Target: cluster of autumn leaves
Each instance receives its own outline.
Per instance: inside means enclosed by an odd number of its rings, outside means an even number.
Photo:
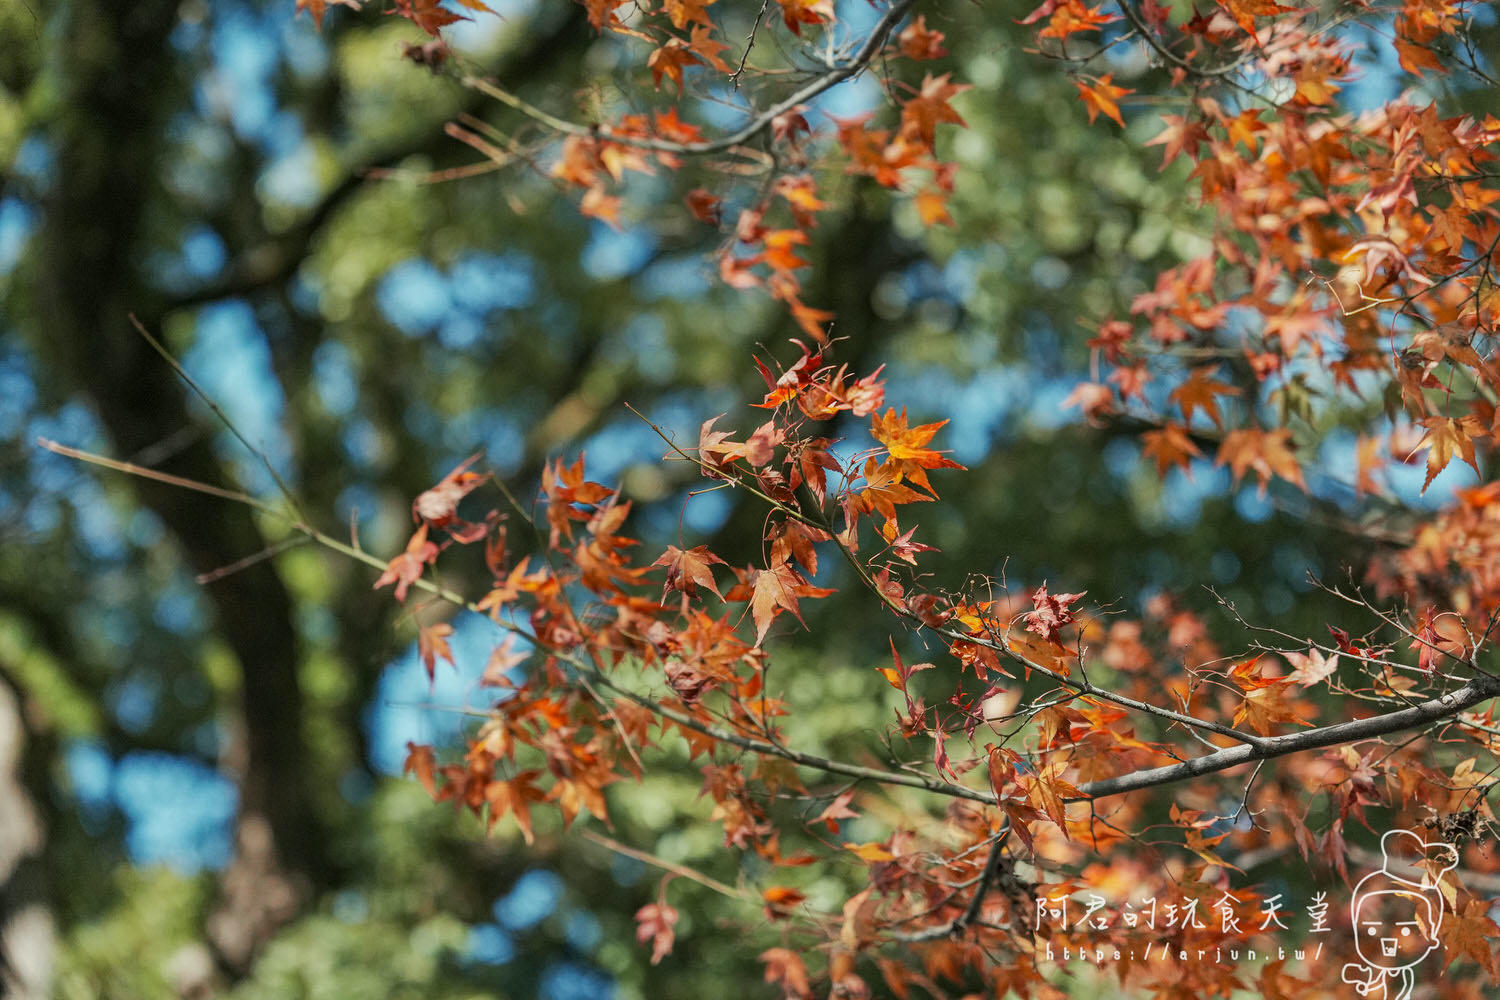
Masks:
[[[765,951],[766,977],[791,997],[809,996],[819,979],[841,996],[868,996],[872,968],[898,996],[979,982],[996,995],[1060,996],[1035,960],[1036,948],[1163,945],[1165,960],[1115,962],[1117,982],[1164,996],[1212,995],[1246,983],[1231,963],[1174,957],[1258,941],[1260,893],[1236,889],[1241,928],[1032,927],[1042,898],[1172,891],[1210,906],[1227,891],[1235,849],[1346,861],[1345,830],[1377,807],[1444,818],[1473,811],[1489,785],[1474,761],[1434,766],[1423,743],[1345,745],[1281,760],[1236,803],[1213,781],[1181,788],[1166,817],[1144,795],[1086,804],[1088,784],[1182,758],[1181,738],[1129,705],[1171,706],[1222,728],[1264,736],[1308,725],[1343,666],[1371,676],[1410,653],[1416,674],[1382,674],[1370,700],[1401,704],[1475,651],[1500,607],[1500,489],[1478,486],[1370,569],[1379,594],[1411,604],[1397,643],[1343,635],[1272,655],[1226,658],[1195,615],[1159,597],[1139,620],[1104,619],[1073,593],[940,593],[915,571],[925,550],[903,509],[938,497],[930,473],[960,468],[931,444],[941,424],[916,425],[886,403],[879,371],[862,377],[825,361],[830,313],[804,301],[801,277],[825,201],[818,182],[830,167],[910,195],[924,223],[946,224],[955,168],[938,154],[939,125],[964,126],[952,103],[967,88],[944,72],[903,84],[900,66],[945,57],[945,36],[906,3],[861,47],[855,38],[826,69],[881,67],[891,108],[824,128],[805,104],[774,105],[793,86],[757,79],[753,41],[731,45],[711,0],[583,0],[593,27],[639,47],[654,87],[670,95],[713,73],[755,92],[745,143],[723,146],[674,106],[561,133],[550,174],[581,195],[582,212],[621,226],[630,175],[679,170],[703,157],[756,184],[693,188],[683,199],[689,214],[724,233],[717,268],[727,286],[770,291],[814,344],[784,369],[762,361],[764,421],[742,434],[705,422],[694,445],[669,443],[670,453],[722,486],[754,493],[767,513],[763,564],[738,567],[687,541],[642,558],[628,532],[629,501],[586,476],[582,458],[546,468],[535,548],[516,551],[512,511],[465,520],[458,506],[490,481],[465,463],[414,502],[415,533],[378,582],[404,601],[449,547],[481,546],[494,586],[470,605],[508,633],[483,672],[497,702],[460,759],[441,763],[432,748],[412,745],[408,765],[432,793],[496,822],[510,814],[530,842],[534,807],[608,820],[607,785],[642,774],[653,746],[684,738],[729,847],[756,852],[782,872],[822,859],[863,871],[841,914],[809,914],[798,889],[774,884],[761,891],[764,918],[807,935],[822,954],[811,973],[804,948]],[[1358,75],[1352,44],[1326,18],[1378,16],[1362,3],[1339,13],[1263,0],[1215,0],[1184,15],[1154,1],[1047,0],[1027,16],[1042,51],[1071,67],[1086,114],[1126,125],[1120,103],[1132,94],[1092,61],[1127,30],[1165,71],[1180,102],[1162,118],[1163,169],[1182,170],[1213,221],[1207,248],[1092,327],[1093,375],[1068,397],[1093,422],[1142,421],[1141,451],[1163,477],[1208,458],[1266,489],[1277,479],[1306,490],[1320,419],[1338,413],[1366,428],[1354,448],[1356,493],[1384,493],[1383,465],[1426,459],[1425,489],[1455,458],[1473,467],[1499,427],[1500,372],[1486,348],[1500,302],[1494,277],[1500,234],[1494,164],[1500,120],[1445,117],[1417,95],[1396,96],[1357,115],[1341,104]],[[893,639],[891,665],[876,668],[898,695],[893,732],[912,753],[894,769],[821,759],[782,744],[776,720],[794,709],[764,685],[778,622],[802,621],[802,602],[826,596],[827,560],[836,559],[896,625],[940,637],[951,664],[905,663]],[[1465,0],[1401,0],[1382,23],[1406,73],[1446,74],[1471,5]],[[896,825],[882,841],[842,842],[837,836],[884,783],[948,797],[945,816]],[[1485,907],[1447,883],[1449,951],[1496,973]],[[1264,996],[1313,995],[1347,954],[1346,941],[1292,974],[1281,960],[1255,968]],[[794,40],[833,30],[831,0],[777,0],[770,8]],[[678,915],[663,894],[636,916],[657,962],[671,953]],[[458,14],[430,0],[397,0],[397,11],[434,36]],[[452,655],[445,621],[422,626],[419,652],[429,674]],[[789,820],[775,805],[784,791],[827,803],[811,823]],[[866,419],[870,444],[860,450],[834,432]],[[1188,862],[1156,854],[1152,832],[1185,850]],[[1487,718],[1462,737],[1487,750]],[[1284,824],[1244,824],[1240,817],[1269,811]],[[894,941],[919,957],[900,961],[879,947]],[[1107,693],[1086,679],[1089,664],[1110,678]],[[320,18],[326,0],[298,0]],[[1327,804],[1315,826],[1308,799]],[[1494,867],[1470,850],[1469,867]]]

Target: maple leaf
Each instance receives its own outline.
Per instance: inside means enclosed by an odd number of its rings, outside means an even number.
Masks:
[[[490,809],[489,822],[491,826],[508,812],[514,815],[525,841],[529,845],[535,841],[530,816],[530,804],[546,800],[546,793],[533,784],[540,772],[536,770],[525,770],[508,781],[492,780],[486,784],[483,791],[485,800]]]
[[[940,551],[934,547],[913,541],[914,532],[918,526],[914,526],[902,534],[897,534],[899,528],[894,521],[887,521],[881,527],[881,532],[889,544],[889,550],[891,554],[913,566],[917,565],[916,555],[921,552]]]
[[[943,32],[929,29],[926,24],[924,15],[920,15],[903,30],[897,38],[902,54],[911,59],[919,61],[937,59],[947,55],[947,50],[942,46],[945,36]]]
[[[907,479],[932,493],[925,470],[943,468],[964,468],[937,451],[924,447],[947,421],[945,420],[909,428],[905,408],[899,414],[893,409],[888,409],[885,414],[872,416],[871,434],[874,439],[886,447],[894,467],[896,482]]]
[[[663,9],[670,19],[674,27],[682,29],[692,22],[712,28],[712,21],[705,9],[718,0],[664,0]]]
[[[395,598],[403,603],[409,588],[422,574],[424,567],[435,559],[438,553],[438,547],[427,540],[428,526],[424,522],[411,537],[405,550],[390,561],[386,569],[373,585],[373,589],[378,589],[388,584],[395,583]]]
[[[690,597],[695,595],[699,586],[703,586],[723,600],[710,568],[713,564],[724,565],[724,561],[713,553],[705,546],[698,546],[688,551],[669,545],[665,553],[651,565],[666,567],[666,579],[663,589],[663,600],[668,590],[676,590]]]
[[[1080,791],[1073,785],[1061,779],[1060,774],[1068,765],[1062,761],[1050,761],[1032,774],[1025,783],[1026,802],[1047,817],[1068,837],[1064,798],[1081,796]]]
[[[679,918],[678,911],[665,903],[664,899],[659,902],[645,905],[636,912],[635,917],[637,924],[637,942],[643,944],[649,940],[653,948],[651,964],[656,965],[673,950],[675,939],[674,927]]]
[[[687,206],[695,218],[707,224],[718,226],[721,222],[721,199],[703,188],[698,188],[688,193],[685,199]]]
[[[448,473],[435,485],[417,496],[412,505],[413,520],[425,522],[433,528],[446,528],[455,539],[464,542],[476,541],[486,533],[485,526],[469,524],[458,517],[457,510],[460,501],[485,481],[487,477],[467,470],[481,456],[477,452]]]
[[[689,49],[709,66],[722,73],[731,74],[734,70],[720,55],[731,46],[711,38],[711,27],[705,23],[693,26],[688,44]]]
[[[1439,658],[1445,654],[1459,661],[1465,660],[1469,655],[1468,636],[1462,619],[1454,612],[1440,612],[1435,608],[1427,607],[1417,618],[1412,629],[1412,638],[1408,647],[1417,652],[1419,668],[1428,674],[1434,670]]]
[[[733,462],[744,457],[746,446],[729,441],[732,432],[713,431],[713,426],[722,414],[705,421],[700,428],[700,438],[698,448],[698,457],[703,466],[703,474],[711,478],[720,473],[728,470]]]
[[[583,215],[601,220],[619,232],[623,230],[620,214],[623,200],[617,196],[609,195],[601,184],[588,189],[580,201],[579,209]]]
[[[1489,437],[1489,433],[1480,424],[1477,418],[1470,414],[1457,419],[1440,416],[1430,416],[1419,421],[1427,430],[1413,453],[1428,448],[1427,471],[1421,491],[1424,493],[1435,477],[1446,468],[1456,453],[1478,473],[1473,441],[1477,438]]]
[[[1488,917],[1489,904],[1484,900],[1470,899],[1462,913],[1457,913],[1443,925],[1442,935],[1447,952],[1446,969],[1460,956],[1468,956],[1489,973],[1494,974],[1496,967],[1492,941],[1500,934],[1500,927]]]
[[[1287,703],[1287,690],[1292,682],[1288,679],[1279,679],[1248,691],[1244,695],[1234,715],[1233,724],[1237,726],[1246,721],[1254,731],[1261,735],[1271,735],[1277,722],[1288,722],[1307,725]]]
[[[1215,395],[1239,395],[1241,390],[1237,387],[1212,379],[1209,368],[1199,368],[1194,370],[1190,377],[1169,394],[1169,400],[1181,408],[1184,424],[1190,424],[1195,413],[1201,408],[1218,428],[1223,426]]]
[[[824,823],[831,834],[838,831],[840,821],[846,819],[857,819],[860,814],[849,807],[849,803],[854,795],[854,790],[850,789],[840,794],[811,822],[816,823],[820,822]]]
[[[817,543],[829,541],[832,536],[824,530],[812,527],[796,520],[788,519],[775,528],[772,540],[771,564],[785,563],[794,558],[809,575],[816,575],[818,568]]]
[[[789,563],[781,563],[769,569],[753,571],[753,588],[751,600],[752,615],[757,628],[756,646],[761,645],[774,618],[784,610],[789,611],[807,628],[799,610],[799,597],[823,597],[834,592],[830,589],[811,586]]]
[[[886,845],[876,842],[870,842],[859,844],[845,842],[843,846],[862,860],[870,864],[892,861],[895,857]]]
[[[433,747],[426,745],[418,745],[408,740],[407,745],[408,754],[403,769],[403,775],[415,773],[419,781],[431,796],[436,800],[437,790],[435,777],[436,763]]]
[[[966,122],[951,108],[948,101],[972,88],[967,84],[955,84],[951,82],[951,74],[944,74],[940,77],[926,76],[918,94],[905,103],[902,110],[902,135],[918,141],[928,149],[934,144],[936,125],[943,123],[949,123],[964,126]]]
[[[1034,609],[1024,615],[1026,629],[1040,636],[1045,640],[1055,640],[1062,627],[1075,621],[1074,615],[1068,606],[1085,596],[1086,592],[1050,595],[1044,582],[1032,595]]]
[[[832,0],[777,0],[782,12],[785,26],[800,37],[802,24],[820,24],[833,19],[833,9]]]
[[[453,627],[447,623],[439,623],[419,629],[418,638],[418,647],[419,657],[429,678],[430,682],[434,681],[436,660],[441,657],[452,665],[456,665],[448,640],[453,633]]]
[[[775,947],[762,952],[759,957],[760,961],[765,964],[765,983],[780,983],[786,998],[795,998],[799,1000],[811,996],[810,982],[804,962],[798,954],[784,947]]]
[[[1142,455],[1155,460],[1159,476],[1164,477],[1169,469],[1180,466],[1186,473],[1191,458],[1202,454],[1188,434],[1187,428],[1181,425],[1168,422],[1159,430],[1146,431],[1141,435],[1143,442]]]
[[[1180,156],[1185,153],[1192,159],[1196,159],[1199,145],[1209,139],[1207,124],[1200,119],[1189,120],[1182,116],[1172,115],[1163,115],[1162,120],[1167,127],[1155,137],[1146,141],[1145,145],[1164,145],[1163,161],[1159,169],[1163,171]]]
[[[892,461],[879,464],[872,458],[867,460],[863,473],[867,487],[854,495],[859,507],[866,512],[877,511],[884,515],[887,521],[895,522],[895,505],[922,501],[931,501],[933,497],[920,493],[901,483],[900,468]]]
[[[345,6],[355,10],[360,10],[362,0],[297,0],[295,9],[299,12],[305,9],[311,14],[316,29],[320,30],[323,19],[327,6],[331,4]]]
[[[1340,656],[1336,653],[1325,656],[1318,648],[1310,648],[1306,654],[1296,653],[1288,653],[1284,654],[1295,668],[1289,680],[1306,688],[1315,685],[1336,673]]]
[[[1082,409],[1087,420],[1092,426],[1104,426],[1104,422],[1098,419],[1114,409],[1114,393],[1107,385],[1091,382],[1079,382],[1062,401],[1060,405],[1061,410],[1078,407]]]
[[[648,58],[648,66],[651,71],[654,84],[659,88],[663,75],[677,85],[680,94],[683,86],[683,75],[685,68],[695,65],[702,65],[702,61],[687,47],[687,43],[680,39],[672,38],[664,45],[654,50]]]
[[[529,651],[516,649],[516,636],[512,634],[506,636],[504,640],[492,650],[480,679],[480,686],[501,687],[514,687],[508,673],[530,656]]]
[[[1089,121],[1092,124],[1101,112],[1114,120],[1123,128],[1124,124],[1116,100],[1121,97],[1134,91],[1112,85],[1112,74],[1107,74],[1094,79],[1094,84],[1087,84],[1078,80],[1073,81],[1084,101]]]
[[[411,21],[432,36],[438,37],[440,28],[459,21],[470,19],[442,7],[439,0],[395,0],[396,12],[401,16]]]
[[[917,210],[920,221],[926,226],[943,225],[956,228],[956,224],[948,210],[948,197],[946,193],[936,188],[927,188],[917,194],[913,199],[913,204]]]
[[[1263,496],[1271,478],[1276,475],[1306,490],[1301,468],[1290,446],[1291,430],[1283,428],[1268,432],[1253,428],[1244,428],[1228,432],[1219,446],[1216,464],[1230,466],[1237,484],[1247,470],[1253,470],[1259,478],[1259,492]]]

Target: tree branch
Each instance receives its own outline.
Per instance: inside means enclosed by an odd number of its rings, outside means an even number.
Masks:
[[[893,28],[915,5],[916,0],[897,0],[878,21],[861,47],[848,61],[829,68],[792,94],[756,115],[738,130],[713,140],[688,143],[618,133],[604,126],[584,125],[562,119],[483,79],[471,75],[463,77],[463,83],[501,102],[554,131],[566,135],[593,138],[648,150],[686,155],[704,155],[727,151],[746,142],[771,126],[775,118],[813,99],[840,83],[859,74],[879,53]]]
[[[1224,770],[1246,763],[1390,734],[1449,718],[1485,700],[1500,695],[1500,681],[1481,674],[1462,687],[1439,697],[1395,712],[1263,739],[1258,746],[1236,746],[1175,764],[1136,772],[1079,786],[1081,794],[1064,801],[1089,801]]]

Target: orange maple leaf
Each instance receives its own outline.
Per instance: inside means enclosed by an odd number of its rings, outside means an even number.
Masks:
[[[1181,408],[1185,424],[1190,424],[1195,413],[1201,408],[1210,417],[1216,427],[1223,427],[1215,395],[1239,395],[1241,390],[1234,386],[1212,379],[1210,368],[1199,368],[1194,370],[1189,379],[1170,392],[1169,400]]]
[[[1435,477],[1446,468],[1456,453],[1478,473],[1473,441],[1477,438],[1489,437],[1489,433],[1480,424],[1476,417],[1471,414],[1458,418],[1435,416],[1424,418],[1420,422],[1427,430],[1414,452],[1421,451],[1424,447],[1428,449],[1427,472],[1422,488],[1424,493]]]
[[[710,568],[714,564],[724,565],[724,561],[703,545],[685,551],[670,544],[665,552],[652,566],[666,566],[666,578],[663,590],[664,601],[668,590],[676,590],[690,597],[695,595],[699,586],[705,587],[723,600]]]
[[[409,588],[422,574],[425,565],[433,561],[439,552],[437,546],[427,540],[428,527],[425,521],[411,537],[405,550],[390,561],[386,569],[374,584],[374,590],[395,582],[395,595],[398,601],[404,602]]]
[[[648,65],[652,74],[654,85],[659,88],[663,75],[673,81],[681,92],[683,85],[683,74],[686,67],[697,65],[702,65],[702,61],[687,48],[687,43],[680,39],[674,38],[652,52],[648,59]]]
[[[917,96],[907,101],[902,110],[902,136],[920,143],[929,149],[934,143],[936,126],[941,123],[965,125],[964,119],[947,103],[953,98],[972,88],[967,84],[955,84],[951,82],[951,73],[936,77],[927,74]]]
[[[1118,98],[1135,91],[1112,85],[1112,74],[1108,74],[1094,79],[1094,83],[1088,84],[1078,80],[1073,81],[1086,105],[1089,120],[1092,124],[1101,112],[1115,121],[1123,128],[1124,124],[1117,103]]]
[[[1146,431],[1142,434],[1143,444],[1142,455],[1156,461],[1159,476],[1164,477],[1170,468],[1181,467],[1186,473],[1191,458],[1202,454],[1189,436],[1184,426],[1168,422],[1159,430]]]
[[[1306,490],[1300,465],[1291,449],[1291,430],[1284,428],[1268,432],[1253,428],[1231,430],[1219,445],[1216,465],[1229,465],[1237,484],[1247,471],[1253,470],[1259,478],[1260,494],[1264,494],[1271,478],[1276,475]]]

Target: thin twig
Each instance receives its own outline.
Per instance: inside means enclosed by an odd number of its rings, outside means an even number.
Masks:
[[[177,360],[145,327],[132,313],[129,320],[137,332],[172,368],[184,382],[210,409],[236,439],[253,455],[259,459],[271,476],[280,492],[300,521],[307,519],[289,486],[277,471],[264,451],[249,442],[210,395],[201,387]]]

